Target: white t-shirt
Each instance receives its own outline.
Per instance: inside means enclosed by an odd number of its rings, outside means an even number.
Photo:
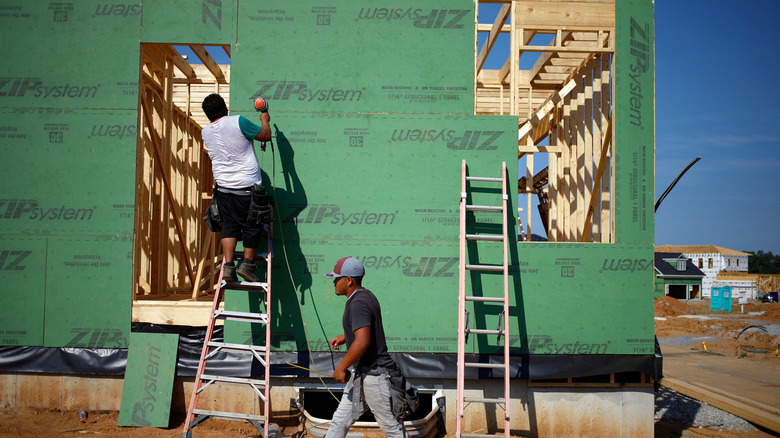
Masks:
[[[212,122],[202,129],[202,136],[206,150],[212,162],[212,169],[215,180],[220,187],[235,189],[246,188],[262,182],[258,160],[255,153],[253,139],[261,129],[247,119],[236,115],[237,116],[226,116]]]

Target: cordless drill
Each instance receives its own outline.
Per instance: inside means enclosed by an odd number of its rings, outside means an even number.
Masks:
[[[256,111],[261,112],[267,112],[268,110],[268,102],[265,98],[259,97],[255,99],[254,104]],[[261,142],[261,147],[262,151],[266,151],[266,142]]]
[[[254,106],[257,111],[262,112],[267,112],[268,110],[268,102],[265,98],[259,97],[254,101]]]

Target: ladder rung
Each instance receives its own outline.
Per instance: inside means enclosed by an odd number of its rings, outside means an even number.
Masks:
[[[200,380],[234,383],[245,384],[253,384],[263,386],[267,383],[265,381],[260,379],[240,378],[236,377],[222,376],[202,374],[200,377]]]
[[[505,364],[487,363],[480,363],[466,362],[463,364],[467,367],[476,368],[486,368],[501,369],[505,368]]]
[[[500,297],[493,297],[471,296],[466,296],[465,299],[466,301],[485,302],[494,302],[503,303],[504,299]]]
[[[501,398],[464,398],[464,402],[469,403],[483,403],[490,404],[488,403],[497,404],[501,404],[505,403],[505,399]]]
[[[485,241],[504,241],[503,235],[481,234],[466,234],[466,240]]]
[[[227,282],[223,281],[222,289],[239,290],[254,291],[267,292],[267,283],[263,282],[251,282],[245,281]]]
[[[259,345],[236,344],[220,342],[211,341],[207,344],[211,347],[220,347],[224,350],[239,350],[244,351],[265,352],[267,347]]]
[[[469,181],[474,181],[495,182],[503,182],[503,179],[499,177],[482,177],[470,176],[466,176],[466,180]]]
[[[479,334],[494,335],[498,335],[502,333],[503,332],[499,330],[481,329],[468,329],[468,333]]]
[[[506,435],[502,434],[486,434],[466,433],[461,433],[460,436],[464,438],[490,438],[503,437]]]
[[[267,258],[268,254],[267,252],[257,253],[256,251],[254,259],[255,262],[259,261],[264,262],[265,262]],[[244,258],[244,252],[242,251],[235,251],[234,254],[234,259],[237,260],[243,260]]]
[[[240,419],[252,420],[261,421],[265,421],[265,417],[263,415],[249,414],[229,412],[219,411],[206,410],[202,409],[193,409],[193,414],[200,415],[225,418]]]
[[[501,206],[474,205],[473,205],[466,205],[466,210],[469,211],[473,211],[494,212],[503,212],[503,207]]]
[[[265,314],[247,312],[227,311],[219,309],[214,311],[214,318],[219,318],[233,321],[237,321],[255,323],[267,323],[267,315]]]
[[[503,265],[468,265],[468,264],[464,267],[468,270],[494,271],[498,272],[502,272],[504,269]]]

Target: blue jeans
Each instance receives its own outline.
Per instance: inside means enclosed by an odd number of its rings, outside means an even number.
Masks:
[[[390,381],[386,374],[379,375],[364,375],[361,387],[361,395],[362,405],[360,410],[362,415],[369,407],[380,428],[388,438],[410,438],[408,434],[400,420],[396,420],[392,414],[390,400]],[[352,372],[352,378],[346,384],[342,398],[336,411],[333,416],[332,421],[325,438],[344,438],[352,424],[357,420],[353,418],[353,385],[356,373]]]

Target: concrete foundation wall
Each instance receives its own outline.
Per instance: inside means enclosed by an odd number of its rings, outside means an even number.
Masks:
[[[638,384],[619,386],[612,385],[596,386],[589,384],[568,387],[529,385],[527,381],[515,381],[512,385],[511,415],[513,435],[539,437],[586,436],[637,437],[653,437],[654,394],[652,385]],[[71,410],[84,409],[95,411],[119,411],[123,382],[123,377],[105,377],[62,375],[0,374],[0,406]],[[198,408],[262,413],[258,397],[245,386],[224,385],[203,391]],[[480,404],[473,404],[465,407],[464,433],[495,433],[503,423],[504,411]],[[277,379],[271,391],[272,413],[289,418],[291,399],[296,399],[296,387],[322,384],[317,379]],[[456,384],[454,380],[441,380],[427,379],[412,382],[417,387],[441,390],[446,400],[445,415],[447,433],[455,433]],[[186,413],[194,379],[190,377],[177,377],[174,383],[171,413]],[[482,397],[501,397],[503,390],[502,381],[480,380],[467,383],[467,396]],[[334,390],[340,390],[339,386],[325,382]]]

